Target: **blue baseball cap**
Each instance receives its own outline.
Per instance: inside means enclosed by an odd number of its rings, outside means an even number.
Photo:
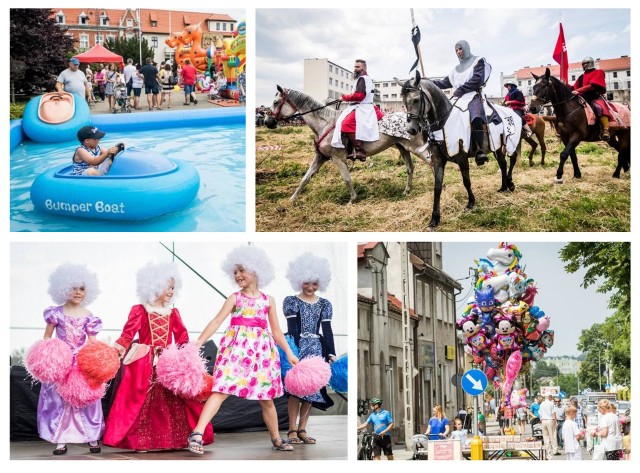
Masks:
[[[74,57],[69,60],[69,63],[76,65],[80,65],[80,61],[76,58]]]

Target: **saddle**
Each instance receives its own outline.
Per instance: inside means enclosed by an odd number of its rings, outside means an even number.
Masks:
[[[603,96],[601,96],[593,102],[602,110],[602,114],[608,117],[610,121],[610,125],[625,127],[630,127],[630,120],[631,116],[629,108],[623,104],[618,102],[610,102]],[[581,97],[580,102],[584,109],[588,125],[595,125],[596,123],[597,114],[592,103],[589,102]]]
[[[42,122],[50,124],[59,124],[70,120],[75,115],[75,100],[73,94],[66,92],[53,92],[42,95],[40,101],[38,109],[38,117]]]

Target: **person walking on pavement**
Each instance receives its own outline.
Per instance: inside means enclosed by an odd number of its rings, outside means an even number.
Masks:
[[[543,442],[547,449],[549,456],[554,455],[556,456],[560,454],[558,450],[557,437],[557,420],[554,410],[553,395],[548,395],[546,399],[540,404],[539,415],[542,424]]]
[[[564,443],[562,431],[563,425],[565,421],[565,409],[560,398],[556,397],[554,400],[554,412],[556,416],[557,422],[557,441],[559,449],[564,449]]]

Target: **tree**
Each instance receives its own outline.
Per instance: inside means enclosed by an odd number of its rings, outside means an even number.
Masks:
[[[598,326],[595,331],[590,330],[583,331],[578,348],[588,352],[600,352],[601,367],[606,360],[612,370],[611,382],[621,384],[628,383],[630,379],[630,350],[631,324],[630,320],[631,278],[630,242],[576,242],[567,244],[560,252],[561,259],[568,264],[564,267],[570,274],[581,268],[587,269],[581,285],[586,288],[598,283],[597,291],[601,293],[611,293],[608,306],[615,311],[601,324],[596,324],[591,328]],[[596,339],[600,343],[593,343]]]
[[[40,89],[53,90],[58,74],[67,67],[67,60],[74,47],[74,41],[72,37],[66,34],[66,30],[56,24],[50,9],[10,9],[10,71],[15,74],[10,77],[12,90],[29,94]]]
[[[104,44],[105,47],[114,53],[122,56],[125,63],[129,58],[133,59],[134,63],[139,63],[144,66],[146,58],[155,56],[153,49],[149,47],[147,40],[143,37],[141,45],[138,37],[120,37],[114,38],[109,38]],[[140,59],[140,47],[141,46],[142,56]]]

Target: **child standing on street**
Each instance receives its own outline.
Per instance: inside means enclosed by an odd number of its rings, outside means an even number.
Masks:
[[[300,359],[315,356],[323,357],[325,361],[332,362],[336,359],[333,334],[331,326],[332,314],[332,305],[327,299],[317,296],[316,291],[325,291],[331,279],[331,270],[328,260],[316,256],[307,252],[289,263],[287,278],[294,290],[299,291],[298,295],[286,297],[283,303],[283,311],[287,320],[288,332],[297,347]],[[305,397],[299,398],[289,394],[288,405],[289,422],[288,441],[293,444],[315,444],[317,440],[307,434],[306,426],[312,406],[324,411],[334,404],[324,387],[317,392]]]
[[[44,339],[52,338],[54,330],[57,337],[68,345],[73,354],[75,364],[78,351],[88,340],[93,340],[102,327],[102,320],[94,315],[83,305],[92,303],[100,292],[96,275],[84,266],[67,263],[56,268],[49,278],[49,293],[55,303],[60,305],[45,309],[44,316],[46,324]],[[43,440],[58,444],[52,454],[59,456],[67,453],[67,443],[87,443],[91,453],[99,453],[101,449],[98,442],[104,429],[104,422],[101,399],[83,408],[77,408],[64,401],[58,392],[55,384],[43,383],[40,392],[37,413],[38,434]]]
[[[259,287],[268,285],[274,278],[274,269],[265,251],[254,246],[242,246],[231,251],[222,265],[223,269],[235,282],[241,290],[228,297],[219,312],[208,324],[195,342],[199,347],[213,335],[228,316],[232,315],[228,329],[221,341],[213,372],[212,394],[206,402],[195,429],[189,436],[189,450],[197,454],[203,454],[202,433],[227,397],[231,395],[258,401],[262,410],[263,418],[269,432],[273,448],[282,451],[290,451],[294,448],[279,436],[277,412],[273,400],[283,394],[279,356],[276,343],[284,350],[290,363],[294,365],[299,362],[291,350],[278,323],[274,298],[260,291]]]
[[[579,429],[575,421],[577,410],[572,404],[566,408],[565,413],[566,417],[562,427],[562,436],[564,440],[565,452],[567,460],[582,460],[582,452],[580,442],[585,436],[585,432],[584,429]]]

